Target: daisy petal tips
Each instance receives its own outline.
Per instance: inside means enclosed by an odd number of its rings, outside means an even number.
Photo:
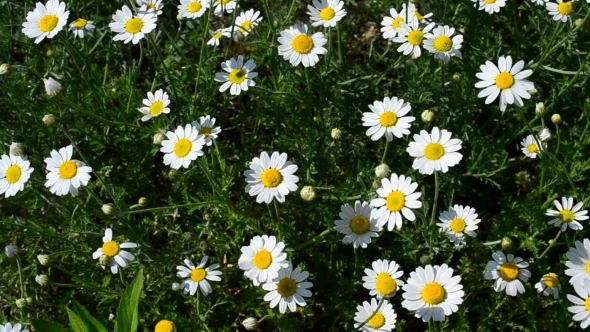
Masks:
[[[444,129],[440,130],[435,126],[430,134],[424,130],[419,133],[414,135],[414,141],[409,143],[409,146],[406,151],[412,156],[416,158],[413,163],[412,167],[417,170],[422,174],[433,174],[434,171],[440,171],[444,173],[448,172],[449,168],[458,164],[462,159],[462,155],[458,152],[462,147],[462,140],[451,138],[452,133]]]

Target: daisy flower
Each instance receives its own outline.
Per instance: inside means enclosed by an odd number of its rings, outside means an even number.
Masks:
[[[92,171],[91,167],[87,166],[84,162],[72,159],[73,151],[73,145],[62,148],[58,151],[54,150],[50,152],[51,157],[44,160],[47,165],[47,172],[45,186],[49,188],[50,192],[59,196],[63,196],[69,193],[73,196],[78,196],[78,187],[87,185]]]
[[[155,93],[149,92],[147,94],[147,99],[143,99],[142,103],[144,106],[137,110],[145,115],[140,119],[144,122],[161,115],[162,113],[167,114],[171,112],[168,106],[170,102],[168,94],[161,89],[158,89]]]
[[[11,244],[5,247],[5,254],[9,259],[13,258],[17,255],[19,250],[17,246],[13,244]]]
[[[574,288],[579,297],[573,295],[567,294],[568,300],[572,302],[575,306],[568,307],[568,311],[574,314],[573,319],[575,321],[581,321],[580,327],[583,329],[587,328],[590,324],[590,281],[585,279],[582,283],[574,285]]]
[[[501,292],[506,288],[506,294],[510,296],[515,296],[520,293],[525,293],[525,288],[521,281],[526,282],[531,275],[530,270],[524,269],[530,265],[519,257],[514,257],[514,255],[510,254],[506,256],[500,250],[492,254],[494,261],[488,261],[484,278],[488,280],[495,280],[493,287],[496,292]]]
[[[479,6],[478,10],[487,12],[489,14],[498,13],[500,10],[500,8],[505,6],[506,4],[506,0],[471,0],[475,3],[474,6],[475,7]]]
[[[260,203],[264,202],[268,204],[275,198],[281,203],[285,202],[285,197],[289,192],[297,190],[297,183],[299,179],[294,173],[298,170],[298,166],[287,160],[287,154],[283,153],[273,152],[270,158],[267,152],[262,152],[260,158],[254,157],[250,164],[250,170],[246,170],[244,174],[247,185],[245,191],[252,196],[257,196],[256,201]]]
[[[16,323],[13,327],[11,323],[7,323],[4,325],[0,325],[0,331],[3,332],[29,332],[29,330],[27,329],[21,330],[22,327],[20,323]]]
[[[23,157],[11,155],[2,155],[0,161],[0,195],[4,194],[6,198],[17,195],[15,194],[24,189],[24,184],[29,180],[30,176],[34,169],[35,168],[30,167],[30,162]]]
[[[160,320],[156,325],[154,329],[154,332],[176,332],[177,330],[173,322],[172,322],[168,320]]]
[[[93,31],[95,27],[93,23],[93,21],[89,21],[85,19],[81,18],[80,18],[72,22],[69,26],[69,31],[73,31],[75,37],[84,38],[85,34],[89,33]]]
[[[435,321],[445,321],[445,316],[449,316],[458,310],[458,305],[462,304],[464,294],[463,287],[460,283],[461,277],[457,275],[452,277],[454,270],[443,263],[441,266],[435,265],[436,266],[426,265],[424,268],[418,267],[415,272],[410,272],[410,277],[407,282],[403,287],[404,292],[402,306],[410,311],[415,311],[415,317],[420,318],[425,322],[432,320]]]
[[[564,263],[569,268],[565,270],[565,274],[572,277],[569,281],[573,285],[577,284],[581,284],[586,279],[590,280],[590,240],[584,238],[583,243],[579,241],[575,241],[575,248],[570,248],[566,255],[569,260]]]
[[[136,0],[136,5],[137,3],[138,8],[143,8],[144,4],[146,6],[145,11],[147,12],[151,12],[157,16],[162,15],[162,9],[164,5],[161,0]]]
[[[433,16],[433,13],[430,13],[423,15],[419,13],[415,4],[410,2],[409,4],[408,11],[408,16],[413,17],[417,19],[419,23],[426,23],[426,24],[430,23],[430,20],[427,20]],[[406,5],[404,2],[402,5],[403,11],[406,11]]]
[[[205,135],[199,135],[198,130],[188,123],[184,128],[182,126],[178,126],[174,132],[169,131],[165,134],[168,139],[162,142],[161,152],[165,153],[164,158],[164,165],[170,165],[174,170],[183,167],[187,169],[191,162],[204,154],[202,150],[205,143]]]
[[[195,121],[191,124],[198,130],[198,134],[205,136],[205,143],[207,146],[211,146],[213,142],[218,136],[221,131],[220,127],[215,127],[216,118],[212,118],[208,115],[199,118],[199,122]]]
[[[581,210],[583,207],[583,202],[579,202],[574,206],[574,202],[572,197],[567,198],[563,196],[561,204],[556,200],[553,202],[557,210],[548,209],[546,215],[555,218],[548,222],[549,225],[554,225],[561,228],[562,232],[566,230],[568,226],[575,231],[583,229],[583,226],[578,222],[589,219],[588,212],[587,210]]]
[[[208,258],[208,256],[204,256],[197,267],[194,265],[191,260],[187,259],[183,260],[186,266],[177,266],[177,277],[184,279],[180,286],[184,294],[190,294],[192,297],[199,288],[204,297],[213,291],[209,282],[210,281],[214,281],[219,282],[221,279],[222,272],[216,270],[219,268],[219,264],[214,264],[205,268]]]
[[[255,86],[256,84],[253,79],[258,76],[258,73],[253,71],[256,67],[256,65],[253,59],[248,60],[244,65],[243,60],[243,56],[239,55],[237,60],[234,58],[221,63],[221,67],[226,72],[219,72],[215,74],[215,81],[223,83],[219,89],[220,93],[230,89],[230,95],[239,95],[243,89],[243,91],[247,91],[249,86]]]
[[[453,36],[455,29],[446,25],[436,27],[432,32],[425,35],[426,41],[424,41],[424,48],[434,54],[435,59],[439,59],[446,63],[449,63],[451,57],[462,57],[460,50],[463,39],[463,35],[457,35]]]
[[[317,0],[313,0],[313,6],[308,4],[308,10],[307,14],[310,15],[311,22],[313,20],[312,26],[335,27],[336,25],[347,13],[345,9],[343,9],[344,5],[344,2],[340,0],[321,0],[321,2]]]
[[[297,306],[303,307],[307,305],[304,297],[311,297],[312,293],[309,289],[314,285],[307,281],[310,272],[302,271],[300,267],[293,269],[292,264],[288,261],[286,266],[281,268],[278,272],[278,276],[271,281],[262,285],[262,288],[268,292],[264,297],[264,301],[270,301],[270,308],[275,308],[278,304],[280,313],[284,314],[288,308],[292,312],[296,311]]]
[[[62,85],[54,79],[51,77],[47,78],[49,79],[43,79],[45,89],[46,93],[49,97],[53,97],[57,95],[62,89]]]
[[[102,239],[104,243],[102,247],[97,249],[92,255],[93,259],[104,259],[100,257],[106,257],[110,263],[111,272],[114,274],[118,274],[118,267],[125,268],[129,266],[128,262],[136,259],[133,254],[121,249],[129,249],[138,247],[136,243],[126,242],[120,244],[116,241],[113,240],[112,231],[109,227],[105,231],[105,235]],[[104,270],[105,269],[105,265],[100,264]]]
[[[322,32],[317,32],[312,35],[308,35],[308,29],[307,25],[294,24],[291,28],[281,31],[278,40],[281,45],[278,46],[278,54],[290,62],[292,66],[296,66],[302,63],[304,67],[312,67],[319,62],[318,54],[325,54],[328,52],[326,48],[322,47],[327,43],[327,40]]]
[[[416,191],[418,184],[409,177],[392,173],[390,179],[384,178],[381,181],[381,187],[377,189],[377,193],[380,197],[373,199],[369,205],[378,209],[375,213],[375,217],[379,218],[379,226],[388,225],[388,230],[392,231],[394,227],[401,230],[402,224],[402,215],[411,222],[417,219],[411,209],[417,209],[422,207],[422,203],[417,199],[421,197],[421,193]]]
[[[179,14],[183,17],[193,19],[201,17],[205,13],[206,9],[210,6],[210,0],[180,0],[180,4],[177,6]]]
[[[156,28],[157,15],[152,11],[147,11],[147,6],[143,6],[138,10],[138,14],[134,16],[131,10],[125,4],[121,10],[117,10],[115,14],[112,16],[113,22],[109,24],[110,29],[117,34],[113,39],[115,41],[122,40],[126,44],[131,41],[133,44],[137,44],[144,36]]]
[[[209,30],[211,37],[207,43],[207,45],[213,46],[215,47],[219,46],[221,38],[226,37],[230,37],[230,32],[228,28],[223,28],[225,29],[219,29],[215,31],[211,30]]]
[[[362,279],[364,282],[362,286],[370,291],[370,296],[376,296],[378,300],[383,297],[388,298],[394,296],[400,288],[405,283],[399,279],[403,275],[403,271],[399,270],[399,266],[395,261],[381,260],[377,260],[372,263],[372,269],[365,269],[364,271],[366,275]]]
[[[235,25],[238,30],[237,31],[245,37],[250,33],[252,29],[259,24],[263,17],[261,16],[259,11],[254,12],[251,8],[249,11],[243,12],[236,18]]]
[[[548,14],[553,16],[553,20],[557,21],[561,20],[563,22],[567,22],[568,19],[574,11],[572,2],[560,0],[555,0],[558,2],[546,2],[545,6],[549,13]]]
[[[214,0],[213,4],[215,5],[214,12],[215,16],[222,16],[222,12],[223,10],[228,13],[228,14],[233,12],[235,10],[236,6],[236,1],[234,0]]]
[[[240,249],[242,253],[238,262],[240,269],[245,270],[244,275],[253,281],[254,285],[258,286],[262,283],[272,282],[275,278],[279,276],[279,270],[290,265],[286,259],[287,255],[283,251],[285,244],[282,242],[278,242],[274,236],[263,235],[252,238],[249,246],[245,246]]]
[[[538,293],[543,293],[544,297],[545,296],[553,295],[554,299],[557,299],[561,288],[557,275],[553,273],[548,273],[543,276],[539,282],[535,284],[535,288],[537,289]]]
[[[354,248],[361,247],[365,249],[370,242],[371,244],[371,238],[380,236],[377,232],[382,231],[382,227],[377,225],[378,223],[378,219],[374,217],[373,210],[368,203],[359,201],[357,200],[354,205],[354,210],[348,203],[341,206],[341,211],[339,215],[341,219],[335,221],[335,227],[337,231],[345,235],[342,242],[347,244],[352,243]]]
[[[456,246],[465,244],[465,234],[473,237],[477,237],[475,232],[478,228],[477,224],[482,220],[477,218],[479,214],[475,213],[475,209],[468,206],[463,207],[462,205],[455,205],[446,211],[445,211],[440,214],[439,219],[442,223],[437,223],[437,226],[441,227],[442,231],[445,231],[450,240]]]
[[[486,64],[480,66],[481,71],[475,75],[482,80],[474,85],[477,88],[485,88],[478,95],[479,98],[487,97],[484,103],[489,104],[495,100],[500,94],[500,108],[503,113],[507,104],[515,104],[519,107],[523,106],[523,99],[530,99],[529,91],[534,90],[534,83],[524,79],[532,75],[532,69],[522,70],[525,62],[521,60],[512,67],[512,58],[508,56],[506,57],[500,57],[498,63],[498,67],[490,61],[486,61]]]
[[[404,55],[408,55],[411,53],[416,57],[420,57],[421,53],[421,46],[423,42],[424,36],[427,33],[434,27],[434,23],[429,24],[420,31],[418,20],[410,20],[409,25],[404,22],[400,22],[401,28],[398,32],[398,37],[391,38],[392,42],[401,43],[402,45],[398,47],[397,51],[403,53]]]
[[[520,143],[522,147],[521,148],[522,151],[525,156],[531,158],[536,158],[538,154],[539,155],[540,151],[544,149],[545,148],[544,144],[540,146],[537,144],[537,140],[541,141],[540,140],[539,138],[535,139],[534,135],[529,135]]]
[[[396,37],[400,34],[401,30],[401,23],[404,23],[406,19],[406,14],[404,10],[403,10],[398,13],[396,9],[392,8],[390,10],[390,16],[385,16],[380,24],[382,25],[381,30],[384,39],[390,40]],[[410,16],[409,19],[412,20],[417,20],[416,16]]]
[[[378,301],[374,298],[372,298],[370,303],[365,300],[362,305],[357,306],[357,311],[354,318],[355,322],[354,326],[356,330],[359,326],[363,332],[377,332],[392,331],[395,327],[397,315],[396,315],[392,305],[384,300],[380,308]],[[366,324],[362,325],[366,320]]]
[[[387,141],[392,141],[394,136],[400,138],[404,135],[410,135],[409,127],[411,127],[410,123],[414,121],[415,117],[405,115],[409,113],[411,109],[411,105],[396,97],[385,97],[383,101],[374,101],[373,105],[369,105],[371,112],[364,112],[362,118],[363,126],[370,127],[366,132],[367,137],[369,135],[374,142],[385,135]]]
[[[22,31],[28,38],[36,38],[34,42],[37,44],[41,42],[44,38],[53,38],[67,24],[67,20],[69,16],[69,11],[66,11],[66,4],[57,0],[50,0],[44,5],[41,3],[36,3],[36,8],[32,11],[27,13],[26,22],[23,22],[22,27]]]
[[[416,158],[413,163],[412,167],[417,170],[422,174],[431,174],[435,171],[440,171],[445,173],[452,167],[458,164],[462,159],[462,154],[458,152],[462,147],[462,141],[455,138],[451,139],[452,133],[444,129],[440,130],[438,127],[434,127],[430,135],[426,130],[421,130],[420,134],[414,134],[414,141],[410,143],[406,150],[411,156]]]

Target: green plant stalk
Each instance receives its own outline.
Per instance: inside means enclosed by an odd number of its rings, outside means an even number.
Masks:
[[[390,141],[386,140],[386,144],[384,150],[383,155],[381,159],[381,163],[384,163],[386,158],[389,146],[389,142]]]
[[[207,19],[205,24],[205,28],[203,33],[201,46],[199,58],[199,62],[197,70],[197,76],[195,80],[195,87],[193,95],[193,98],[196,98],[198,90],[199,81],[200,75],[202,68],[201,69],[202,64],[204,48],[207,41],[207,36],[209,25],[210,19]],[[209,12],[209,16],[211,16],[211,9]]]
[[[120,215],[140,214],[142,213],[155,212],[168,210],[187,207],[196,206],[211,206],[216,205],[220,202],[214,201],[206,201],[204,202],[189,203],[187,204],[177,205],[161,207],[151,208],[139,210],[129,211],[121,211],[117,213]]]
[[[554,246],[556,242],[559,238],[562,233],[561,229],[560,229],[554,239],[549,243],[547,247],[535,261],[535,263],[531,266],[529,270],[532,271],[536,266],[539,261],[547,254],[550,249],[550,248]]]
[[[537,63],[533,65],[535,70],[536,69],[540,67],[540,66],[548,55],[549,54],[549,50],[554,41],[558,34],[563,28],[564,24],[560,24],[556,29],[555,27],[554,33],[546,47],[540,59]]]
[[[431,214],[430,228],[429,251],[431,257],[432,257],[433,251],[433,242],[436,229],[435,221],[435,217],[436,211],[439,192],[439,188],[438,171],[434,171],[435,185],[435,192],[433,204]]]
[[[153,47],[156,52],[157,56],[160,61],[162,66],[164,69],[165,74],[167,77],[173,92],[175,98],[178,99],[178,95],[174,82],[171,78],[170,74],[162,56],[156,43],[151,34],[147,34],[149,38],[149,39],[154,46],[155,47]]]

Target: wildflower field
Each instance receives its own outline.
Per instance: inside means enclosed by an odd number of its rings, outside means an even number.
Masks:
[[[248,0],[49,0],[45,2],[0,0],[0,248],[0,332],[278,331],[576,331],[590,326],[590,236],[587,231],[590,169],[590,0],[460,0],[456,1]]]

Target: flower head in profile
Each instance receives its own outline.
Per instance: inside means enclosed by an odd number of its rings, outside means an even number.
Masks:
[[[62,85],[57,81],[51,77],[50,77],[46,79],[44,78],[43,80],[46,93],[50,98],[55,96],[60,93],[62,89]]]
[[[215,31],[211,30],[209,30],[211,37],[208,41],[207,44],[208,45],[216,47],[220,45],[220,41],[223,37],[227,38],[231,36],[230,29],[228,28],[222,28],[224,29],[219,29]]]
[[[570,1],[556,0],[556,2],[547,1],[545,4],[548,14],[552,16],[553,20],[558,21],[567,22],[568,18],[573,14],[574,10],[573,1],[577,0]]]
[[[477,224],[482,220],[477,218],[479,214],[475,213],[475,209],[468,206],[455,205],[446,211],[442,212],[438,219],[442,222],[437,224],[446,234],[450,240],[456,246],[465,244],[465,235],[468,235],[472,237],[476,236],[475,230],[479,229]]]
[[[559,291],[561,290],[561,286],[558,278],[556,274],[552,273],[548,273],[543,276],[539,282],[535,284],[535,288],[537,289],[538,293],[542,293],[545,296],[553,295],[554,299],[558,299]]]
[[[344,2],[340,0],[321,0],[321,2],[317,0],[313,0],[313,5],[308,5],[308,10],[307,14],[309,15],[312,22],[312,26],[335,27],[337,23],[347,14],[346,10],[344,8]]]
[[[32,11],[27,13],[26,22],[23,22],[22,27],[22,31],[28,38],[35,38],[36,45],[46,38],[51,39],[67,24],[67,20],[69,16],[69,11],[66,11],[66,3],[58,0],[49,0],[44,6],[41,2],[36,3],[36,8]]]
[[[460,50],[462,46],[463,36],[458,34],[454,36],[455,32],[455,29],[447,25],[443,26],[439,26],[433,29],[431,33],[425,34],[424,48],[434,55],[435,59],[439,59],[446,63],[450,61],[451,57],[462,57]]]
[[[418,11],[417,7],[414,3],[410,2],[408,7],[406,7],[406,3],[402,3],[402,11],[407,11],[408,13],[408,17],[410,17],[414,18],[420,23],[424,24],[428,24],[430,23],[430,19],[433,15],[433,13],[428,13],[423,15]]]
[[[575,321],[580,322],[580,328],[584,329],[590,326],[590,280],[586,279],[578,284],[574,284],[574,288],[578,296],[567,294],[567,299],[575,305],[568,307],[568,311],[574,314],[573,319]]]
[[[378,210],[374,212],[375,217],[379,218],[379,226],[388,225],[388,230],[392,231],[394,227],[401,230],[402,224],[402,214],[408,221],[414,221],[416,218],[411,209],[417,209],[422,207],[422,203],[418,200],[421,196],[421,192],[416,192],[418,185],[416,182],[412,182],[412,179],[403,175],[398,176],[397,174],[393,173],[390,178],[383,178],[381,181],[381,187],[376,190],[379,197],[372,200],[370,205]]]
[[[478,10],[487,12],[489,14],[498,13],[502,7],[506,6],[506,0],[472,0],[475,4],[474,3],[474,7],[478,7]]]
[[[271,282],[279,276],[279,269],[289,266],[286,253],[282,252],[286,245],[282,242],[278,242],[275,236],[262,235],[252,238],[249,246],[244,246],[240,249],[242,253],[238,262],[240,269],[244,270],[244,275],[253,281],[254,286],[258,286],[263,283]]]
[[[259,24],[263,17],[261,16],[259,11],[255,11],[251,8],[249,11],[243,12],[236,18],[235,25],[235,31],[245,37],[251,32],[251,30]]]
[[[138,15],[133,15],[133,12],[125,4],[121,10],[117,10],[115,14],[112,16],[113,22],[109,24],[109,26],[113,32],[118,33],[112,40],[117,41],[121,40],[126,44],[130,42],[137,44],[147,34],[156,28],[157,14],[153,11],[148,11],[146,5],[142,6],[138,11]]]
[[[584,242],[575,241],[575,248],[570,248],[566,255],[568,259],[565,263],[568,268],[565,270],[565,274],[571,277],[569,283],[573,285],[583,283],[584,280],[590,280],[590,240],[586,238],[582,241]]]
[[[145,11],[147,12],[151,12],[157,16],[162,15],[163,11],[162,10],[164,5],[163,0],[136,0],[136,5],[137,3],[138,8],[143,9],[145,5]]]
[[[336,230],[345,235],[342,241],[344,243],[352,243],[353,247],[355,248],[359,247],[366,248],[369,243],[371,243],[371,238],[380,236],[377,232],[382,231],[382,227],[378,225],[378,219],[374,216],[373,209],[368,203],[356,200],[353,208],[348,203],[341,206],[341,211],[339,215],[341,219],[335,221],[335,226]]]
[[[217,16],[222,16],[224,11],[229,14],[230,14],[235,10],[236,6],[236,0],[212,0],[211,6],[215,6],[214,9],[214,15]]]
[[[210,3],[210,0],[180,0],[180,4],[177,7],[180,15],[185,18],[193,19],[201,17],[209,7]]]
[[[496,292],[501,292],[505,290],[507,295],[514,296],[524,293],[525,289],[523,284],[521,281],[525,282],[531,277],[531,272],[525,268],[529,266],[529,264],[519,257],[514,257],[514,255],[510,254],[506,256],[503,252],[499,251],[492,254],[493,260],[488,262],[486,266],[486,272],[484,278],[488,280],[495,280],[493,287]]]
[[[243,55],[239,55],[237,59],[233,58],[221,63],[221,66],[224,72],[219,72],[215,74],[215,81],[223,83],[219,89],[220,93],[230,89],[231,95],[238,95],[243,91],[247,91],[249,87],[257,85],[253,78],[258,77],[258,73],[253,71],[256,67],[256,65],[253,59],[248,60],[244,65]]]
[[[300,307],[307,306],[304,297],[310,297],[313,295],[309,289],[314,285],[307,281],[310,272],[304,271],[299,267],[293,269],[291,263],[287,261],[287,265],[278,270],[278,275],[272,281],[263,284],[262,288],[269,292],[264,296],[264,300],[270,302],[270,307],[274,308],[278,305],[280,313],[285,313],[288,308],[291,312],[295,312],[298,306]]]
[[[69,27],[69,31],[73,32],[75,37],[82,38],[84,38],[86,34],[87,34],[93,31],[95,27],[92,21],[87,20],[82,18],[80,18],[70,23]]]
[[[78,196],[78,187],[87,185],[90,179],[91,167],[87,166],[84,162],[72,159],[73,153],[73,145],[62,148],[58,151],[52,150],[49,157],[44,160],[47,165],[47,172],[45,186],[49,188],[50,192],[59,196],[67,195],[69,193],[73,196]]]
[[[190,259],[185,259],[184,262],[186,266],[177,266],[177,277],[184,279],[180,286],[184,294],[189,294],[192,296],[196,293],[197,289],[200,289],[201,293],[205,296],[211,293],[212,289],[209,281],[213,281],[217,282],[221,281],[222,272],[216,270],[219,268],[219,264],[213,264],[208,267],[205,267],[209,256],[205,256],[196,267]]]
[[[440,130],[435,126],[430,134],[425,130],[421,130],[420,134],[414,134],[414,141],[410,143],[406,151],[413,157],[415,157],[412,167],[417,170],[422,174],[431,174],[436,171],[440,171],[444,173],[448,172],[449,168],[458,164],[462,159],[462,154],[458,152],[462,147],[461,139],[451,138],[452,133],[444,129]]]
[[[400,23],[401,27],[400,31],[398,31],[398,36],[391,39],[394,42],[402,44],[398,47],[397,51],[406,55],[412,54],[415,57],[420,57],[421,53],[421,49],[425,35],[433,29],[435,24],[433,23],[428,24],[427,26],[421,29],[418,20],[410,20],[408,24],[404,22]]]
[[[145,122],[149,120],[162,114],[166,114],[170,113],[170,109],[167,107],[170,103],[169,97],[167,93],[161,89],[158,89],[155,93],[149,92],[147,94],[147,99],[143,99],[142,103],[145,105],[138,110],[140,112],[145,115],[140,119]]]
[[[287,154],[283,153],[273,152],[271,157],[267,152],[262,152],[260,158],[254,157],[250,164],[250,170],[246,170],[244,173],[247,185],[245,191],[252,196],[256,196],[257,203],[264,202],[268,204],[272,202],[273,198],[276,198],[278,202],[283,203],[286,195],[298,189],[296,184],[300,179],[294,174],[299,167],[287,160]]]
[[[568,227],[575,231],[583,229],[583,226],[578,222],[581,221],[588,220],[589,218],[587,210],[582,210],[583,206],[583,202],[579,202],[575,205],[572,197],[567,198],[563,196],[561,203],[555,199],[553,202],[557,210],[548,209],[546,215],[555,218],[548,222],[548,224],[560,227],[562,232],[566,230]]]
[[[384,39],[391,40],[396,37],[401,33],[401,23],[405,23],[406,18],[406,14],[405,9],[399,12],[394,8],[390,8],[390,16],[384,16],[384,17],[381,23],[382,26],[380,31],[381,31]],[[408,20],[416,20],[418,19],[414,16],[409,15]]]
[[[33,172],[34,168],[30,167],[30,162],[21,156],[7,155],[2,155],[0,161],[0,195],[4,194],[5,198],[14,196],[20,191],[24,190],[24,185],[29,179],[32,172]]]
[[[135,260],[135,256],[128,252],[121,249],[130,249],[138,247],[136,243],[129,242],[119,243],[113,239],[112,230],[108,227],[103,238],[103,246],[97,249],[92,255],[93,259],[99,259],[106,256],[106,258],[109,262],[111,271],[114,275],[118,273],[119,266],[122,268],[126,268],[129,266],[129,262]],[[101,265],[104,270],[106,265]]]
[[[192,124],[188,124],[183,128],[182,126],[178,126],[174,132],[169,131],[165,134],[168,139],[162,142],[161,152],[165,153],[164,158],[164,164],[169,165],[174,169],[180,169],[181,167],[188,168],[191,162],[204,154],[202,150],[205,143],[205,139],[204,135],[200,135],[197,129],[192,126]]]
[[[369,290],[371,296],[376,296],[378,300],[383,297],[388,298],[394,296],[400,288],[405,283],[399,279],[403,276],[403,271],[399,270],[399,266],[395,261],[381,260],[380,259],[372,262],[372,269],[365,269],[364,271],[366,275],[362,279],[364,282],[363,287]]]
[[[308,29],[307,25],[303,25],[295,24],[294,26],[280,32],[278,51],[279,55],[290,62],[292,66],[296,66],[302,63],[304,67],[312,67],[320,61],[318,55],[328,53],[327,49],[323,47],[327,42],[327,40],[322,32],[317,32],[310,36],[308,33]]]
[[[198,130],[198,134],[205,136],[205,144],[210,147],[213,143],[213,142],[218,136],[222,132],[219,126],[215,127],[216,119],[207,115],[205,116],[201,116],[198,121],[192,122],[192,125]]]
[[[394,136],[401,139],[403,135],[409,135],[411,131],[407,130],[412,126],[410,125],[416,118],[412,116],[405,116],[411,111],[411,105],[402,99],[385,97],[383,101],[374,101],[373,105],[369,105],[371,112],[367,112],[363,113],[362,121],[364,126],[370,128],[366,131],[366,135],[371,137],[372,140],[377,140],[385,135],[387,141],[392,141]]]
[[[535,158],[539,155],[540,158],[540,151],[544,149],[547,145],[543,143],[539,144],[538,142],[540,142],[540,138],[536,137],[536,139],[533,135],[529,135],[520,143],[521,145],[521,150],[525,156],[531,158]]]
[[[354,318],[355,323],[354,325],[355,329],[361,328],[363,332],[379,332],[392,331],[395,327],[397,315],[394,310],[392,305],[385,300],[380,306],[378,302],[375,298],[372,298],[370,303],[366,301],[361,305],[357,306],[357,311]]]

